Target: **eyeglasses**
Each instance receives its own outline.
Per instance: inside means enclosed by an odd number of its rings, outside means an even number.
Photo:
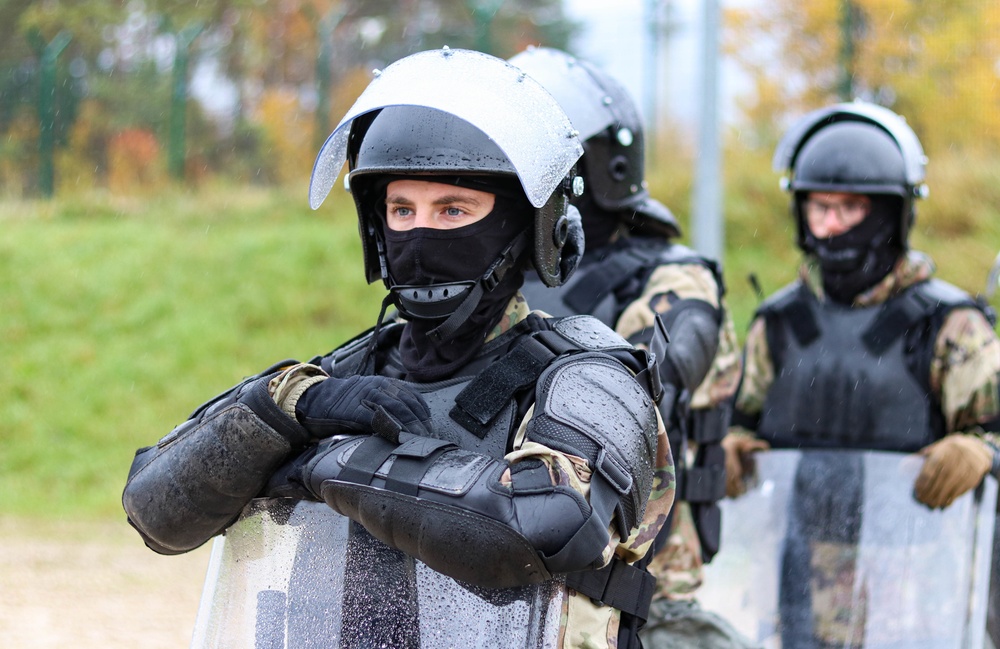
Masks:
[[[850,228],[860,223],[869,213],[871,209],[871,201],[865,197],[835,202],[816,199],[808,199],[804,201],[805,214],[811,226],[819,225],[824,221],[828,212],[833,211],[839,224],[843,227]]]

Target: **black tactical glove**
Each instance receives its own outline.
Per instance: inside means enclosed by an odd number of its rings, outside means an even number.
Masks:
[[[398,443],[399,432],[404,431],[423,436],[430,435],[430,412],[422,396],[400,381],[380,376],[354,376],[346,378],[328,378],[308,388],[297,401],[295,408],[296,418],[314,437],[321,438],[344,432],[376,434]]]
[[[319,446],[314,444],[277,469],[272,475],[262,493],[263,496],[273,498],[292,498],[302,500],[308,500],[321,501],[322,499],[312,492],[306,484],[304,477],[304,470],[311,460],[316,456]]]

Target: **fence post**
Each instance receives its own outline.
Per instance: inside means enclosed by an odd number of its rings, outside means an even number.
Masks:
[[[58,57],[69,43],[72,37],[67,31],[60,31],[47,45],[38,31],[28,32],[27,38],[39,57],[39,93],[37,106],[39,122],[39,189],[42,196],[48,198],[54,194],[54,135],[56,114],[55,101],[56,77],[57,72],[56,65]]]
[[[176,36],[176,49],[173,70],[173,78],[169,132],[168,166],[170,172],[173,177],[180,180],[184,179],[187,84],[187,73],[190,45],[203,29],[203,25],[199,22],[183,28]]]

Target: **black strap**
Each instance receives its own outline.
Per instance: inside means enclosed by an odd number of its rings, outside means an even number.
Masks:
[[[937,306],[933,304],[922,295],[919,290],[910,290],[897,299],[886,303],[862,337],[865,346],[874,354],[881,355],[901,336],[913,327],[917,323],[933,313]]]
[[[806,347],[822,335],[808,299],[798,299],[786,305],[783,310],[784,320],[788,323],[800,346]],[[803,285],[802,291],[808,291]]]
[[[579,349],[564,337],[553,331],[540,331],[524,337],[506,354],[488,367],[475,378],[456,396],[455,405],[449,413],[452,419],[481,439],[489,429],[489,424],[507,405],[516,392],[534,384],[547,366],[558,356]]]
[[[529,237],[526,230],[516,236],[510,244],[506,247],[478,281],[466,297],[453,313],[440,325],[426,334],[439,343],[449,341],[473,313],[478,305],[483,294],[494,289],[509,271],[515,268],[527,246]]]
[[[685,473],[685,480],[681,492],[678,496],[679,500],[691,503],[713,503],[725,496],[726,479],[724,467],[716,465],[688,467]]]
[[[369,486],[378,469],[393,453],[398,446],[379,436],[369,436],[351,453],[350,464],[344,467],[337,479],[340,480]]]
[[[648,618],[650,603],[656,587],[656,579],[646,570],[629,564],[615,556],[607,566],[598,570],[574,572],[567,575],[566,584],[578,592],[590,598],[600,605],[606,605],[638,618],[644,622]]]
[[[726,434],[732,418],[732,406],[728,400],[710,408],[692,409],[690,414],[691,420],[689,431],[692,440],[700,445],[720,443]]]
[[[615,514],[620,498],[618,492],[598,472],[591,479],[590,498],[591,513],[589,517],[569,541],[557,552],[550,556],[543,555],[543,559],[552,572],[566,572],[568,564],[580,565],[581,556],[588,562],[597,560],[600,556],[591,556],[590,548],[604,547],[608,539],[608,523]],[[627,532],[621,533],[623,522],[620,516],[615,518],[621,538],[627,538]]]
[[[454,444],[446,441],[427,437],[414,436],[395,449],[392,454],[393,460],[386,478],[386,488],[394,492],[417,497],[420,482],[427,470],[441,454],[450,449],[455,448]]]
[[[562,301],[576,313],[591,313],[598,304],[612,291],[627,280],[638,270],[650,264],[652,260],[630,254],[614,255],[592,267],[566,291]]]

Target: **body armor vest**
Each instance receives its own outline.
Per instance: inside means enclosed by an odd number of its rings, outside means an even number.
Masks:
[[[883,304],[853,309],[828,301],[821,302],[801,283],[793,284],[766,301],[757,314],[764,317],[775,378],[762,409],[756,434],[776,447],[830,447],[912,452],[942,437],[946,432],[939,401],[930,392],[929,371],[935,340],[946,315],[957,307],[976,307],[976,303],[965,293],[942,281],[932,280],[912,286]]]
[[[646,353],[636,350],[616,333],[585,316],[548,319],[531,314],[512,329],[484,346],[476,357],[449,379],[431,383],[407,383],[421,393],[430,411],[436,437],[499,460],[508,452],[515,433],[534,400],[536,384],[545,371],[570,352],[602,352],[619,360],[631,370],[654,402],[659,399],[659,376]],[[656,582],[642,565],[629,565],[615,557],[604,569],[569,573],[565,576],[566,586],[622,612],[622,633],[619,638],[622,647],[635,646],[635,619],[645,619]],[[380,375],[402,378],[405,374],[398,355],[398,342],[403,324],[392,323],[381,328],[375,349],[376,367]],[[370,339],[363,335],[326,357],[312,360],[333,376],[345,376],[357,373]],[[376,544],[382,554],[400,555],[393,561],[406,562],[401,552]],[[375,542],[359,527],[353,534],[367,543]],[[453,581],[457,589],[468,588]]]

